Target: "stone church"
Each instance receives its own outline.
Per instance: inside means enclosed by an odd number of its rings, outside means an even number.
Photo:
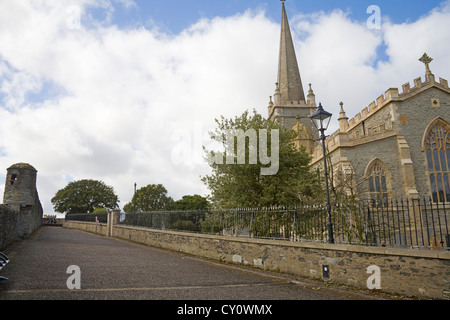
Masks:
[[[436,202],[450,202],[450,122],[450,91],[447,80],[441,78],[437,79],[430,69],[431,58],[425,54],[417,61],[425,64],[425,78],[419,77],[413,80],[413,86],[408,81],[400,88],[389,88],[359,113],[349,120],[347,116],[342,102],[338,117],[339,129],[327,137],[326,144],[328,154],[330,174],[334,188],[342,188],[344,194],[354,194],[360,199],[393,199],[429,196]],[[323,167],[323,152],[318,133],[311,121],[310,117],[317,109],[314,93],[310,84],[306,98],[300,74],[285,7],[283,1],[278,78],[274,95],[270,99],[268,110],[268,118],[279,122],[282,126],[294,129],[298,134],[296,142],[298,147],[303,146],[312,157],[312,167]]]

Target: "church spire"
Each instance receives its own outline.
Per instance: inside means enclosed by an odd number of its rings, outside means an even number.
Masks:
[[[306,101],[301,79],[297,60],[289,24],[284,3],[284,0],[282,0],[282,15],[281,30],[280,51],[279,58],[278,81],[279,88],[281,95],[281,100],[282,104],[290,103],[292,101],[298,103],[301,101]]]

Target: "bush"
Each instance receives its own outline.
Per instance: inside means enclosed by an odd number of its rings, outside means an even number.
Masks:
[[[170,225],[170,229],[174,230],[187,231],[193,231],[191,232],[197,231],[197,229],[195,225],[192,221],[188,220],[180,220],[175,222]]]

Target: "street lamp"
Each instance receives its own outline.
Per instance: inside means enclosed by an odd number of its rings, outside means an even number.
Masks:
[[[325,133],[331,120],[332,114],[324,110],[320,102],[318,108],[318,109],[311,117],[312,121],[317,129],[321,134],[320,139],[322,140],[323,154],[324,165],[325,179],[327,199],[328,224],[328,243],[334,243],[333,230],[333,226],[331,218],[331,210],[329,188],[328,176],[327,163],[325,141],[326,138]]]
[[[135,215],[136,213],[136,200],[135,195],[136,197],[136,191],[137,183],[134,184],[134,188],[133,203],[133,209]]]

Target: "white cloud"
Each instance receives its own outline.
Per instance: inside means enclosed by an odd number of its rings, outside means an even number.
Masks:
[[[347,13],[340,10],[335,10],[329,13],[319,12],[297,16],[292,19],[294,32],[297,36],[297,53],[305,89],[308,83],[312,83],[316,94],[316,101],[321,101],[327,110],[335,114],[331,129],[337,129],[337,115],[339,111],[339,102],[343,101],[347,116],[352,117],[366,107],[389,88],[397,87],[401,90],[402,85],[420,76],[424,79],[425,67],[417,60],[426,52],[435,59],[430,67],[437,77],[449,77],[450,61],[447,57],[450,47],[447,31],[450,27],[450,1],[446,1],[414,22],[393,24],[388,16],[382,16],[381,30],[367,28],[366,21],[352,21]],[[386,48],[387,61],[378,61],[377,52],[381,48]]]
[[[86,178],[101,179],[115,188],[123,205],[131,198],[134,182],[141,186],[151,183],[163,183],[174,198],[195,193],[205,194],[206,190],[198,176],[207,172],[207,165],[187,160],[186,165],[174,164],[171,152],[178,142],[173,140],[173,131],[182,128],[193,137],[195,128],[192,124],[198,122],[204,134],[211,129],[215,118],[223,114],[230,117],[241,113],[246,108],[252,108],[267,103],[275,68],[260,71],[261,63],[276,59],[277,48],[264,40],[266,36],[276,37],[279,29],[261,14],[249,12],[225,19],[202,20],[179,35],[171,36],[143,28],[122,30],[112,26],[99,25],[95,28],[67,28],[67,8],[63,6],[46,6],[42,1],[40,9],[27,3],[3,2],[0,12],[13,8],[18,31],[0,31],[0,42],[9,41],[7,47],[1,49],[2,73],[8,73],[10,80],[3,82],[1,89],[8,95],[1,112],[0,145],[5,156],[0,158],[1,167],[6,168],[13,163],[27,161],[38,169],[39,192],[46,211],[52,211],[50,200],[57,190],[65,186],[68,174],[76,180]],[[51,81],[65,93],[48,100],[31,104],[24,98],[29,91],[38,91],[43,81]],[[88,2],[79,4],[85,14],[87,5],[96,5]],[[106,3],[102,1],[101,5],[110,10]],[[259,91],[268,92],[258,97]],[[23,49],[31,44],[30,50]]]
[[[172,35],[141,27],[121,29],[108,23],[117,2],[89,0],[74,1],[81,15],[79,28],[71,28],[74,14],[62,1],[11,1],[0,2],[0,166],[0,171],[17,162],[28,162],[38,169],[38,189],[46,212],[52,212],[51,197],[71,179],[98,178],[115,188],[123,205],[131,199],[135,181],[141,187],[151,183],[163,183],[175,200],[186,194],[207,193],[198,176],[208,173],[208,165],[198,163],[194,148],[197,133],[204,134],[214,126],[214,118],[239,116],[244,110],[256,108],[261,114],[266,115],[269,96],[273,94],[276,79],[279,37],[279,27],[262,13],[249,11],[226,18],[202,19],[180,34]],[[312,82],[317,98],[330,111],[337,114],[340,101],[344,101],[348,117],[353,116],[391,86],[399,86],[423,73],[423,66],[417,60],[425,50],[436,59],[431,68],[439,76],[446,77],[445,71],[450,69],[445,55],[449,45],[445,35],[450,20],[448,6],[443,6],[414,23],[399,25],[386,22],[380,30],[369,30],[363,23],[350,20],[347,14],[339,10],[328,13],[321,12],[291,18],[291,25],[297,35],[296,47],[304,85]],[[192,145],[191,159],[173,161],[173,151],[180,142],[174,135],[178,132],[185,132]],[[389,62],[376,63],[376,50],[385,41]],[[97,22],[88,10],[93,7],[105,9],[106,19]],[[56,91],[47,99],[42,99],[46,86]],[[133,1],[118,1],[126,9],[135,5]],[[36,98],[29,100],[31,92]]]
[[[384,32],[384,40],[388,48],[387,51],[390,57],[390,63],[379,66],[380,72],[386,72],[397,81],[407,81],[412,77],[424,76],[424,66],[416,61],[426,52],[435,59],[430,67],[436,76],[447,77],[450,69],[450,62],[448,58],[449,43],[447,30],[450,30],[450,1],[446,1],[440,8],[436,8],[416,22],[397,24],[388,23],[383,26]]]
[[[381,44],[382,38],[381,34],[368,29],[366,25],[360,22],[351,21],[346,14],[340,10],[335,10],[330,13],[321,12],[303,16],[294,28],[303,38],[297,42],[297,53],[305,89],[308,83],[312,83],[316,96],[316,102],[322,102],[324,108],[336,115],[339,111],[339,102],[344,101],[348,113],[357,112],[365,106],[359,103],[370,103],[371,94],[376,82],[380,80],[375,76],[376,71],[373,65],[376,58],[377,47]]]

